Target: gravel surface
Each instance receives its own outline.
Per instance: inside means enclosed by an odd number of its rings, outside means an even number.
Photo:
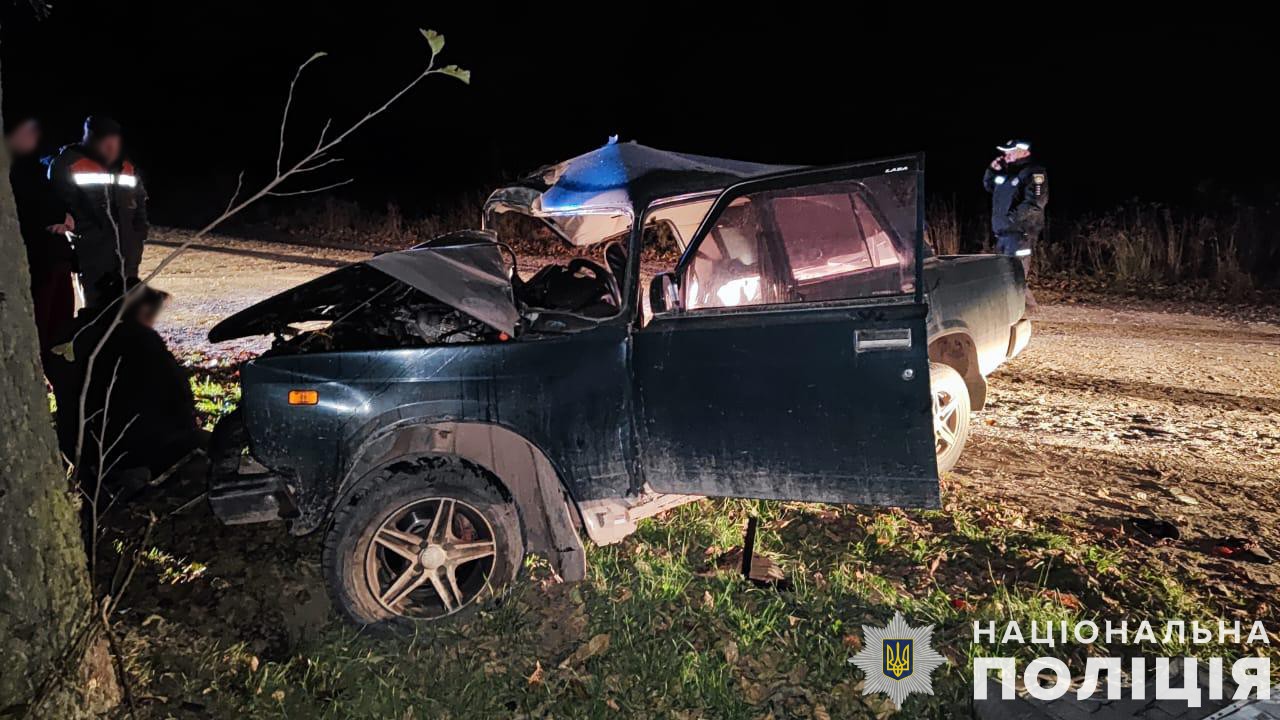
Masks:
[[[1048,295],[1033,320],[1033,337],[1025,353],[990,377],[989,405],[977,418],[976,429],[956,471],[947,479],[952,490],[1024,507],[1036,515],[1074,516],[1105,535],[1136,534],[1124,522],[1131,517],[1163,518],[1179,526],[1181,539],[1151,542],[1143,551],[1155,562],[1256,619],[1280,617],[1275,599],[1280,585],[1280,563],[1265,564],[1224,557],[1220,541],[1231,536],[1254,540],[1280,562],[1280,322],[1276,308],[1247,308],[1237,320],[1219,306],[1184,307],[1184,312],[1168,312],[1167,305],[1097,297],[1067,305]]]
[[[349,263],[371,257],[369,252],[329,249],[279,243],[268,243],[221,237],[203,238],[169,264],[151,283],[172,295],[158,328],[176,351],[200,351],[231,354],[241,351],[261,351],[269,345],[269,338],[248,338],[212,346],[207,341],[207,332],[220,320],[263,299]],[[189,238],[189,234],[176,231],[161,231],[146,247],[141,268],[144,277],[160,262]]]

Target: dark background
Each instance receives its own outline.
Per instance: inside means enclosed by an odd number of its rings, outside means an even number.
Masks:
[[[476,193],[500,180],[593,148],[612,134],[669,149],[767,162],[828,163],[922,150],[928,154],[929,190],[976,211],[984,201],[978,179],[998,140],[1027,136],[1052,175],[1052,215],[1106,209],[1131,197],[1191,204],[1207,190],[1257,200],[1277,181],[1273,74],[1279,52],[1264,24],[1221,26],[1204,21],[1182,27],[996,18],[919,29],[911,20],[859,17],[832,4],[617,6],[520,5],[523,11],[483,2],[431,3],[183,2],[55,2],[51,17],[37,22],[23,3],[8,2],[0,30],[5,116],[39,114],[52,140],[72,141],[86,112],[110,113],[125,125],[128,150],[147,177],[154,215],[169,224],[196,225],[219,212],[243,167],[251,187],[272,169],[281,107],[294,68],[318,49],[330,53],[303,76],[290,129],[294,152],[310,147],[326,116],[342,128],[419,72],[428,54],[418,27],[436,28],[448,38],[443,58],[473,71],[472,86],[434,77],[354,137],[321,183],[353,176],[355,184],[338,192],[373,206],[393,200],[412,214],[436,211],[463,193]]]

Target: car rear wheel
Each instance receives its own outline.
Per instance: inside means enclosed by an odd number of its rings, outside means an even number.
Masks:
[[[460,466],[446,465],[378,473],[358,501],[340,508],[326,540],[324,566],[327,582],[336,605],[352,620],[363,625],[411,626],[418,622],[452,619],[468,614],[503,593],[515,579],[524,557],[517,512],[483,476]]]
[[[971,404],[967,386],[959,373],[950,366],[938,363],[930,363],[930,375],[933,421],[938,472],[948,472],[955,466],[961,455],[969,433]]]

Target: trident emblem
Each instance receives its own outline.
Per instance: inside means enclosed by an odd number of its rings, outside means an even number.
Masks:
[[[912,674],[912,653],[913,639],[883,639],[883,671],[886,676],[896,680],[900,680]]]

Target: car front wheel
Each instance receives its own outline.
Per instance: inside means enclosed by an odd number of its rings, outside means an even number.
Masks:
[[[968,388],[960,374],[950,366],[938,363],[930,363],[930,376],[933,420],[937,465],[939,473],[950,471],[957,463],[961,455],[969,433],[971,408]]]
[[[351,620],[364,625],[412,626],[415,622],[451,619],[467,614],[500,594],[514,581],[524,557],[517,512],[484,477],[465,468],[446,465],[378,473],[369,483],[370,489],[355,502],[338,509],[325,543],[324,566],[327,583],[334,601]]]

